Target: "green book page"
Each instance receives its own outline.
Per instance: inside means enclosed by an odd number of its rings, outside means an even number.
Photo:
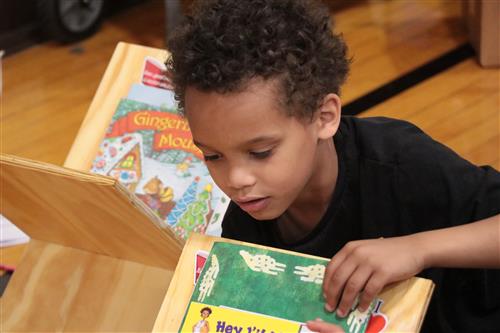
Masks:
[[[318,318],[339,325],[347,332],[361,333],[365,331],[373,306],[363,313],[354,310],[344,319],[324,310],[324,300],[322,294],[322,282],[328,260],[304,257],[270,250],[221,242],[215,242],[194,290],[189,307],[181,327],[181,331],[203,331],[203,327],[208,324],[210,332],[221,332],[264,333],[292,331],[297,332],[307,332],[304,322]],[[203,314],[202,309],[210,308]]]

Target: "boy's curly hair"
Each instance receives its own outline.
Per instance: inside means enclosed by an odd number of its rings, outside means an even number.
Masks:
[[[167,73],[174,83],[176,99],[179,103],[179,108],[183,113],[186,87],[191,86],[203,91],[214,91],[218,93],[228,93],[240,91],[251,78],[278,79],[282,100],[289,115],[312,116],[326,94],[333,92],[339,94],[340,88],[348,73],[349,61],[346,57],[347,49],[341,37],[333,33],[331,20],[328,10],[318,3],[308,0],[202,0],[194,7],[193,12],[171,37],[167,45],[171,54],[167,62]]]

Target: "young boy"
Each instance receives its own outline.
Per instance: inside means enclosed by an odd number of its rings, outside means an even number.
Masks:
[[[423,327],[428,332],[467,332],[492,331],[500,329],[500,270],[488,269],[500,267],[499,233],[500,227],[500,174],[490,167],[476,167],[433,140],[409,123],[385,118],[361,119],[341,116],[340,87],[349,71],[345,45],[340,37],[332,33],[329,13],[318,4],[304,0],[204,0],[168,44],[173,56],[166,62],[174,83],[179,104],[189,122],[196,145],[202,150],[213,179],[232,200],[223,222],[223,236],[240,240],[326,257],[332,257],[324,278],[325,309],[345,316],[358,294],[360,298],[359,309],[364,310],[385,285],[417,275],[432,279],[437,285]],[[336,329],[331,325],[317,321],[308,323],[311,330],[327,331]]]

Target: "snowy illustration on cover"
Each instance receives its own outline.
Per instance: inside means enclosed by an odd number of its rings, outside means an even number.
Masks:
[[[120,101],[104,139],[101,143],[96,157],[93,162],[91,172],[112,176],[125,186],[146,204],[180,237],[186,239],[191,232],[204,233],[217,236],[221,234],[221,222],[229,201],[225,195],[215,184],[209,174],[200,151],[193,143],[190,130],[186,119],[179,115],[171,91],[147,86],[140,84],[134,84],[128,96]]]

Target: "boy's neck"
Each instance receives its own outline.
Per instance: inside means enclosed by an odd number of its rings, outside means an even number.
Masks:
[[[318,142],[318,146],[317,159],[315,165],[314,172],[311,178],[304,188],[302,192],[292,204],[278,220],[278,226],[282,238],[287,242],[293,242],[302,239],[312,231],[320,222],[330,204],[333,193],[337,182],[338,172],[338,159],[335,147],[332,139]]]

